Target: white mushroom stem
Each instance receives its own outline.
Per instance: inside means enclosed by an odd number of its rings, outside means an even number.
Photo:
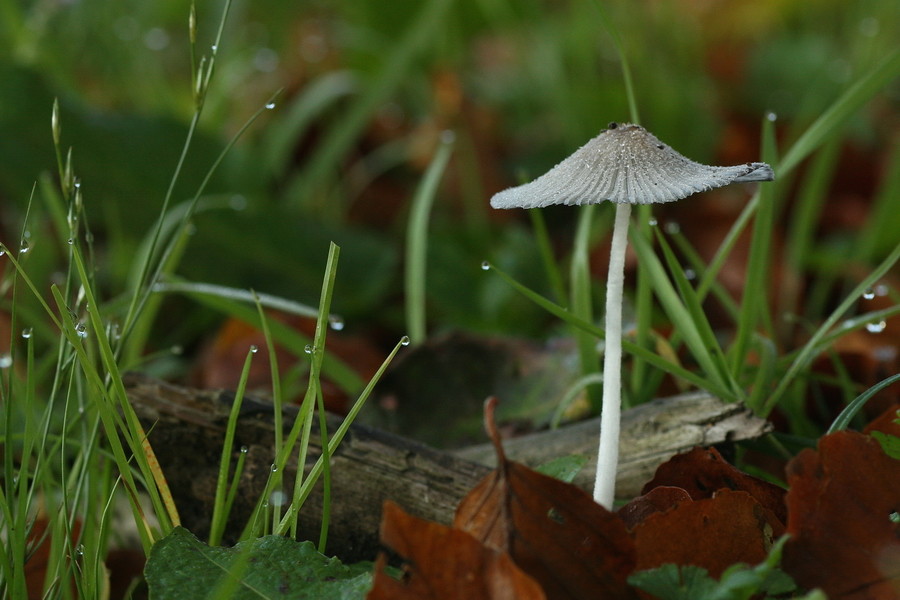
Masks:
[[[627,244],[627,234],[631,210],[631,204],[619,202],[616,206],[615,220],[611,246],[606,298],[606,318],[601,425],[594,493],[594,500],[608,510],[613,508],[616,475],[618,462],[621,406],[622,304],[624,281],[624,263]]]

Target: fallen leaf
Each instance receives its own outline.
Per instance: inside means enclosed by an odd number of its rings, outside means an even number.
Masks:
[[[382,553],[376,563],[373,588],[367,596],[367,600],[544,600],[545,596],[539,585],[519,568],[506,553],[487,547],[468,533],[408,515],[393,502],[385,502],[381,528],[381,541],[405,559],[403,580],[398,580],[385,573],[386,556]]]
[[[633,530],[637,552],[636,570],[640,571],[671,563],[701,567],[707,570],[712,577],[717,578],[729,567],[736,563],[758,564],[764,560],[775,539],[783,533],[783,527],[776,517],[747,492],[722,489],[711,498],[681,502],[670,510],[649,515]]]
[[[632,529],[652,514],[665,511],[684,501],[690,501],[691,497],[684,489],[672,486],[659,486],[642,495],[635,498],[619,509],[617,513],[629,529]]]
[[[673,457],[657,469],[653,479],[644,486],[642,493],[646,494],[654,488],[660,486],[670,486],[683,488],[694,500],[710,498],[719,490],[724,489],[746,491],[764,507],[773,513],[783,524],[786,520],[786,510],[784,500],[785,491],[779,487],[746,474],[729,464],[715,448],[704,448],[696,447],[690,451]]]
[[[458,528],[469,533],[489,547],[509,553],[517,565],[538,581],[549,598],[631,598],[634,594],[625,581],[635,566],[635,549],[624,522],[616,515],[599,506],[592,497],[579,488],[544,475],[506,459],[493,418],[495,400],[489,399],[485,406],[485,425],[497,452],[498,468],[482,480],[460,503],[454,524]]]
[[[787,465],[787,475],[790,488],[787,497],[788,514],[787,531],[792,536],[784,548],[783,567],[802,587],[823,589],[831,599],[884,600],[900,597],[900,522],[895,518],[900,509],[900,462],[885,455],[877,441],[868,436],[853,431],[840,431],[820,438],[817,451],[805,449]]]
[[[900,402],[888,408],[880,415],[872,421],[863,429],[863,433],[869,434],[874,431],[879,431],[883,433],[895,436],[900,437]]]

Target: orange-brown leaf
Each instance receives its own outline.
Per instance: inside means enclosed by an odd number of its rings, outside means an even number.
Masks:
[[[577,487],[541,474],[517,463],[506,460],[492,418],[493,405],[489,403],[485,408],[486,424],[498,454],[498,468],[482,480],[462,501],[457,511],[455,526],[470,533],[490,547],[508,552],[520,567],[539,582],[549,598],[630,598],[634,594],[625,581],[635,565],[634,544],[623,521],[596,503],[592,497]]]
[[[765,559],[773,540],[782,534],[783,529],[778,519],[747,492],[723,489],[710,498],[681,502],[670,510],[651,514],[634,529],[638,560],[637,570],[650,569],[668,563],[683,565],[693,565],[707,569],[712,577],[718,578],[726,568],[737,562],[756,564]]]
[[[715,448],[704,448],[696,447],[690,451],[673,457],[658,468],[653,479],[644,486],[641,493],[645,494],[657,486],[671,486],[683,488],[694,500],[710,498],[719,490],[746,491],[764,507],[772,512],[783,524],[786,519],[784,496],[785,491],[779,487],[746,474],[729,464]]]
[[[385,502],[381,530],[382,542],[406,559],[404,578],[398,581],[384,572],[386,556],[380,555],[376,564],[373,587],[367,596],[368,600],[543,600],[545,596],[539,585],[516,565],[507,554],[485,546],[467,533],[408,515],[393,502]]]
[[[616,511],[629,529],[633,529],[652,514],[668,510],[682,502],[691,500],[690,495],[682,488],[670,486],[658,486],[643,495],[635,498]]]
[[[820,438],[817,451],[806,449],[788,464],[787,473],[790,489],[787,496],[788,515],[787,530],[792,536],[784,548],[783,567],[803,588],[821,587],[831,599],[851,599],[855,600],[900,598],[900,524],[890,519],[900,511],[900,462],[886,455],[876,440],[858,432],[842,431]]]

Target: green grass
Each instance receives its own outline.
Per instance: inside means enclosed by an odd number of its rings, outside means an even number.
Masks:
[[[3,248],[0,299],[6,341],[0,352],[2,479],[0,483],[0,589],[11,598],[22,597],[35,517],[45,518],[50,564],[43,586],[50,597],[95,596],[104,586],[103,560],[118,540],[114,509],[124,504],[144,552],[178,523],[178,513],[142,428],[127,402],[122,375],[133,368],[178,379],[191,371],[196,352],[223,319],[238,319],[263,330],[268,356],[280,345],[299,367],[272,363],[273,399],[279,405],[295,391],[304,399],[297,420],[275,441],[276,467],[243,536],[296,533],[297,511],[318,479],[329,480],[327,454],[334,452],[391,361],[410,340],[422,344],[430,333],[453,330],[545,340],[556,335],[576,336],[583,367],[568,385],[569,399],[596,389],[601,295],[595,266],[607,260],[602,245],[611,224],[610,206],[499,219],[487,206],[488,193],[517,173],[538,176],[611,121],[638,120],[691,158],[712,163],[725,127],[743,124],[759,130],[759,157],[772,163],[779,179],[758,189],[708,256],[687,236],[663,225],[666,212],[641,206],[633,218],[630,243],[639,265],[626,290],[637,327],[624,341],[626,401],[632,404],[655,398],[666,380],[749,404],[758,414],[785,413],[794,439],[817,436],[823,429],[806,411],[824,384],[836,387],[847,405],[838,428],[874,393],[842,360],[834,345],[846,335],[900,315],[900,295],[891,280],[900,256],[896,199],[900,190],[900,150],[878,130],[896,87],[900,61],[889,3],[866,1],[816,14],[801,8],[764,6],[756,23],[696,12],[642,11],[627,3],[548,7],[540,1],[406,2],[387,5],[371,2],[302,6],[216,4],[191,10],[175,3],[4,5],[0,25],[9,44],[0,51],[0,72],[10,97],[0,109],[0,139]],[[333,382],[354,401],[344,426],[326,433],[326,451],[306,477],[298,477],[285,506],[265,506],[291,456],[302,461],[322,394],[320,377]],[[825,231],[833,182],[847,178],[846,148],[861,149],[882,168],[860,230]],[[379,345],[387,357],[371,381],[329,350],[327,336],[346,322],[346,331]],[[211,542],[219,543],[245,457],[228,441],[222,449]],[[719,29],[743,46],[744,79],[728,82],[706,67],[723,47]],[[730,296],[721,277],[730,257],[748,254],[745,288],[755,301]],[[270,315],[271,309],[316,319],[316,334],[307,338]],[[774,265],[808,284],[806,292],[775,286]],[[880,287],[890,302],[872,311],[860,299]],[[824,376],[811,368],[820,356],[832,357],[834,375]],[[455,131],[455,145],[423,143],[445,129]],[[281,57],[274,72],[265,68],[266,49]],[[316,541],[327,552],[327,514]],[[707,312],[712,299],[723,307],[718,321]],[[167,38],[162,49],[146,42]]]

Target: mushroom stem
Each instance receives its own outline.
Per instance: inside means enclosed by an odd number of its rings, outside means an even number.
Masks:
[[[599,447],[594,493],[594,500],[608,510],[612,510],[613,506],[619,450],[620,417],[621,409],[622,303],[624,283],[624,264],[631,207],[629,203],[617,203],[611,246],[606,298],[606,317],[602,404]]]

